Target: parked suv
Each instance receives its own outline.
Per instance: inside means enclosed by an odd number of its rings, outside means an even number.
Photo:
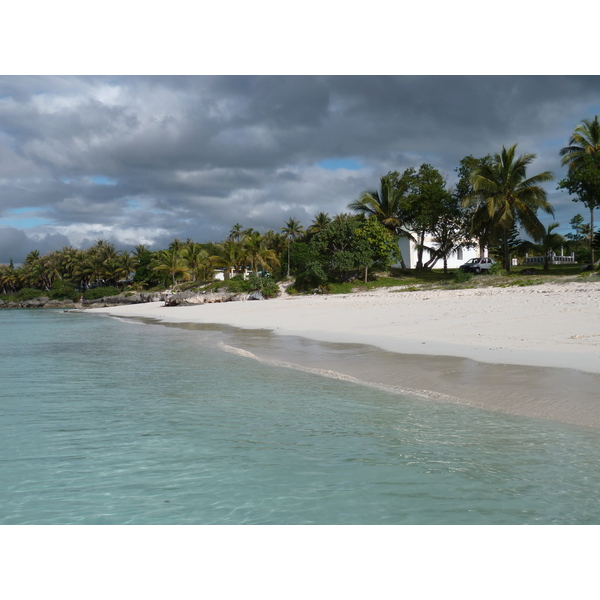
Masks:
[[[480,273],[489,269],[496,263],[490,257],[484,257],[482,258],[473,258],[468,261],[459,267],[461,271],[473,273]]]

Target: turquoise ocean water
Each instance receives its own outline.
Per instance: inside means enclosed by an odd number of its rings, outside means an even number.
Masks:
[[[392,394],[381,390],[262,363],[222,351],[217,346],[224,334],[217,331],[194,331],[128,322],[104,316],[48,310],[2,310],[0,322],[0,524],[600,524],[600,431]]]

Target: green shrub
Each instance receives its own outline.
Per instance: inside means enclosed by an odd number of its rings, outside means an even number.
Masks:
[[[298,274],[294,282],[293,286],[298,292],[312,291],[316,289],[324,288],[328,288],[328,279],[327,274],[321,264],[315,261],[313,261],[306,264],[304,271]]]
[[[351,293],[355,287],[354,283],[344,282],[342,283],[330,283],[328,286],[328,292],[335,294],[344,294]]]
[[[229,292],[238,293],[243,293],[253,291],[250,284],[248,280],[244,280],[243,275],[236,275],[228,280],[224,282],[224,286]]]
[[[454,273],[453,277],[453,281],[456,283],[465,283],[469,281],[473,278],[473,275],[474,274],[459,270]]]
[[[77,290],[74,284],[68,281],[67,281],[61,279],[54,282],[48,295],[52,299],[60,300],[65,299],[70,299],[74,301],[78,299],[80,295]]]
[[[23,288],[17,292],[10,294],[5,294],[0,296],[0,297],[5,303],[12,302],[18,302],[31,300],[48,294],[41,290],[34,289],[30,288]]]
[[[84,295],[84,299],[88,300],[92,300],[101,298],[106,297],[118,295],[120,293],[119,289],[113,286],[107,287],[101,287],[89,289],[85,291]]]
[[[249,276],[247,283],[248,283],[251,291],[260,291],[265,298],[269,298],[276,297],[279,293],[279,287],[276,281],[274,281],[271,277],[258,275],[251,273]]]

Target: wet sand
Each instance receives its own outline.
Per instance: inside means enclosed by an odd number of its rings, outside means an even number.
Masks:
[[[284,366],[304,369],[331,377],[339,377],[425,398],[466,404],[489,410],[551,420],[600,429],[600,284],[588,282],[556,286],[546,285],[533,288],[467,290],[401,293],[386,290],[345,296],[292,297],[260,302],[232,303],[166,308],[157,303],[91,310],[117,316],[148,319],[187,329],[218,330],[224,332],[222,349]]]

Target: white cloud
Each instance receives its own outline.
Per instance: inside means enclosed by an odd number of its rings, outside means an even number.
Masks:
[[[468,153],[478,157],[519,141],[519,152],[537,152],[534,171],[551,170],[560,175],[559,149],[579,120],[599,112],[600,77],[258,77],[0,77],[0,212],[26,206],[38,209],[52,224],[34,234],[39,237],[52,233],[66,238],[73,244],[104,236],[122,244],[159,242],[176,236],[217,241],[236,221],[259,230],[278,229],[291,216],[307,225],[317,212],[340,213],[364,190],[377,187],[380,175],[430,162],[452,181],[457,163]],[[583,207],[556,193],[554,182],[547,189],[565,223]],[[353,159],[362,168],[327,170],[316,165],[325,159]],[[33,228],[17,242],[24,247],[33,239]]]

